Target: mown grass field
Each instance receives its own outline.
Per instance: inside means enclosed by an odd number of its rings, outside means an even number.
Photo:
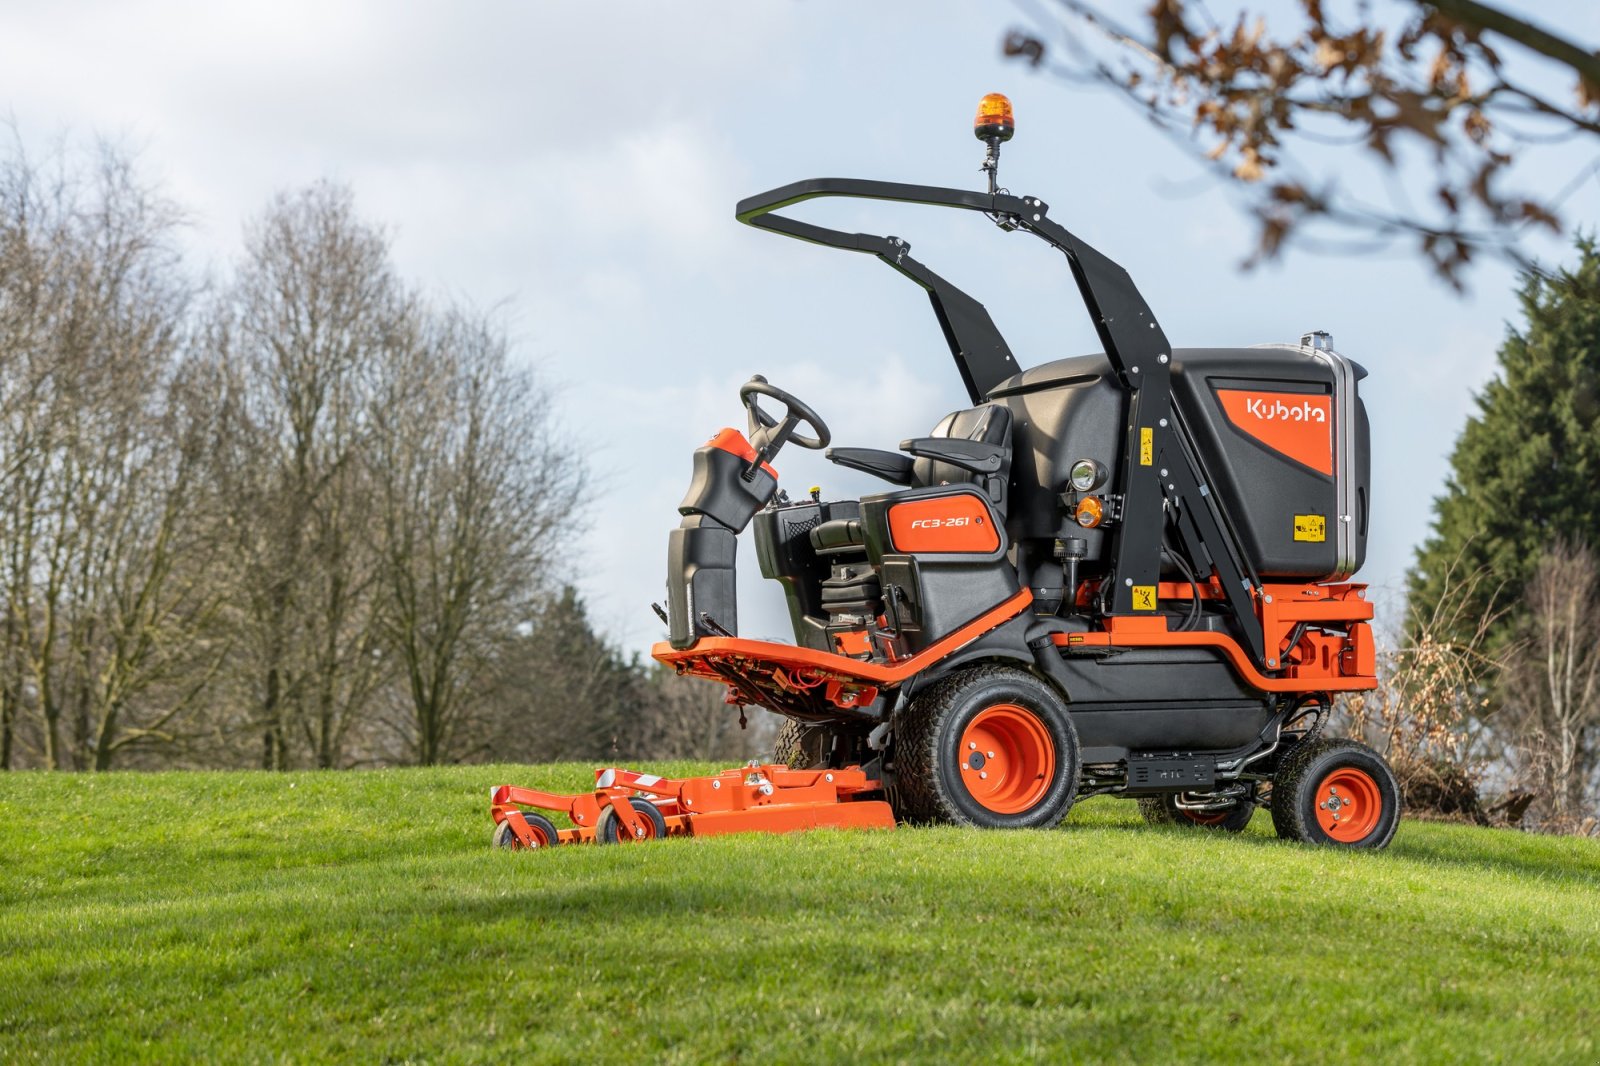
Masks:
[[[498,782],[579,789],[593,779],[583,766],[290,774],[0,775],[0,1061],[747,1062],[909,1061],[1600,1062],[1600,844],[1407,821],[1385,854],[1333,853],[1277,842],[1263,813],[1242,839],[1142,826],[1131,803],[1086,802],[1055,832],[991,833],[948,829],[687,840],[533,853],[490,850],[487,793]]]

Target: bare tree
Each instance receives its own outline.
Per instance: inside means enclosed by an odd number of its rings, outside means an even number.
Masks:
[[[769,759],[783,718],[757,707],[747,708],[742,715],[724,701],[725,686],[701,678],[678,676],[672,669],[658,664],[647,674],[645,710],[636,743],[640,756],[658,759],[726,760]]]
[[[198,300],[170,240],[179,216],[117,153],[103,150],[87,173],[66,163],[44,175],[19,153],[0,163],[0,764],[84,769],[245,761],[249,743],[267,768],[446,759],[502,752],[509,736],[538,757],[690,751],[703,730],[680,723],[672,708],[688,706],[591,629],[575,596],[547,594],[565,538],[576,535],[584,466],[555,420],[552,394],[530,373],[512,367],[505,332],[491,316],[430,306],[394,278],[385,235],[356,218],[349,192],[326,184],[278,197],[247,233],[245,253],[232,282]]]
[[[1514,177],[1513,162],[1538,157],[1544,145],[1600,135],[1600,56],[1593,47],[1478,0],[1413,0],[1384,16],[1359,0],[1299,0],[1297,12],[1274,15],[1274,25],[1246,10],[1217,19],[1203,0],[1157,0],[1135,21],[1123,22],[1091,0],[1057,0],[1060,16],[1042,15],[1006,36],[1004,52],[1065,79],[1113,88],[1201,160],[1235,180],[1259,226],[1258,256],[1274,256],[1293,234],[1306,241],[1316,223],[1360,238],[1360,251],[1407,238],[1445,280],[1456,286],[1475,255],[1492,253],[1529,266],[1521,249],[1529,227],[1557,230],[1563,201],[1600,169],[1600,163],[1560,174],[1537,164]],[[1412,148],[1424,153],[1429,177],[1420,190],[1402,181],[1398,166]],[[1373,180],[1341,181],[1329,161],[1353,161],[1373,163]]]
[[[26,713],[36,721],[30,744],[45,767],[105,767],[122,746],[169,739],[160,728],[186,709],[175,705],[153,724],[134,703],[183,639],[192,616],[182,582],[172,582],[171,549],[183,523],[194,450],[180,448],[164,412],[169,383],[181,353],[189,292],[171,242],[177,210],[139,181],[128,158],[102,146],[85,177],[73,171],[64,155],[48,176],[33,167],[19,149],[0,171],[0,430],[5,439],[0,519],[5,551],[0,570],[5,606],[0,681],[0,765],[11,765],[18,721]]]
[[[528,617],[543,574],[579,529],[577,507],[585,473],[580,458],[555,427],[550,394],[528,374],[510,367],[505,333],[491,319],[458,311],[415,311],[413,344],[395,347],[383,367],[372,414],[373,440],[368,459],[381,517],[383,628],[386,649],[396,656],[408,696],[392,724],[405,737],[415,761],[431,765],[452,754],[457,728],[473,694],[482,692],[507,640]]]
[[[1403,633],[1379,653],[1377,686],[1373,691],[1348,695],[1339,702],[1351,735],[1370,741],[1392,764],[1409,810],[1473,816],[1487,822],[1487,814],[1478,808],[1483,760],[1495,743],[1485,724],[1495,705],[1488,696],[1501,665],[1501,650],[1492,647],[1490,636],[1500,614],[1482,615],[1474,609],[1491,577],[1488,569],[1464,570],[1458,556],[1442,576],[1442,595],[1425,609],[1409,603]]]
[[[262,765],[283,770],[299,758],[321,768],[340,765],[347,734],[364,715],[386,668],[379,649],[375,501],[360,457],[370,438],[374,388],[382,362],[401,336],[408,309],[392,273],[385,235],[357,220],[349,190],[322,184],[279,197],[248,231],[244,259],[209,332],[221,394],[212,451],[214,486],[226,505],[237,569],[237,662],[248,677],[254,720],[263,738]]]
[[[1521,770],[1541,792],[1549,821],[1558,826],[1570,825],[1582,815],[1593,812],[1589,803],[1600,756],[1600,563],[1586,545],[1558,542],[1543,554],[1529,587],[1525,638],[1502,676],[1503,700]]]

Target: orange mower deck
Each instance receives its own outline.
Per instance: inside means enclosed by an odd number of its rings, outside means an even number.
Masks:
[[[744,832],[784,833],[819,828],[893,828],[896,824],[888,802],[867,798],[882,787],[857,767],[834,770],[794,770],[782,765],[753,763],[710,776],[672,779],[615,768],[597,770],[593,792],[564,795],[502,784],[491,791],[491,810],[496,827],[510,826],[505,842],[527,848],[592,842],[642,841],[661,836],[705,836]],[[556,829],[541,815],[531,820],[522,808],[559,813],[571,820],[573,827]]]

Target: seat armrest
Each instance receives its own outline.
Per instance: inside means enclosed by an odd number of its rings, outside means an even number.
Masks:
[[[826,458],[837,465],[861,471],[898,485],[907,485],[911,484],[914,461],[911,457],[899,453],[869,448],[829,448],[824,453]]]
[[[976,474],[993,474],[1001,469],[1008,446],[959,438],[931,437],[906,440],[900,444],[901,450],[917,457],[949,464]]]

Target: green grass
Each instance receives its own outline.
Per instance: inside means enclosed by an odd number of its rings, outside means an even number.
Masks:
[[[284,1060],[561,1062],[1076,1061],[1600,1062],[1600,845],[1408,821],[1386,854],[1336,853],[1277,842],[1263,814],[1242,838],[1142,826],[1131,803],[1084,803],[1059,831],[1000,833],[949,829],[686,840],[532,853],[489,849],[488,786],[503,782],[579,789],[591,779],[586,768],[566,766],[288,774],[0,775],[0,1061]]]

